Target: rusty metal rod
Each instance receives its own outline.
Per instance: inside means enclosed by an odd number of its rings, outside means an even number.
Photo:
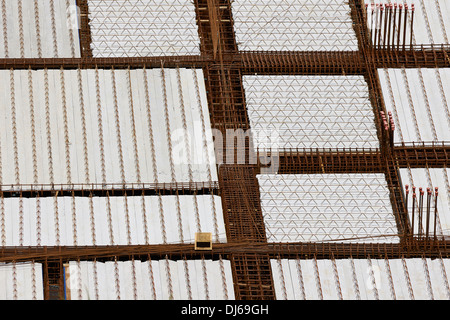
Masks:
[[[405,51],[406,39],[407,22],[408,9],[408,5],[406,3],[405,5],[404,21],[403,36],[403,51]]]
[[[415,11],[414,4],[412,4],[411,9],[411,22],[410,39],[410,49],[412,52],[413,48],[413,37],[414,15]]]
[[[405,195],[406,193],[405,200],[405,206],[408,211],[408,206],[409,190],[409,185],[405,185]]]

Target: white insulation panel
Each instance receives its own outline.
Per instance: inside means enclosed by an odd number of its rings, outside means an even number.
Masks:
[[[450,169],[446,168],[400,168],[399,170],[403,188],[407,185],[409,186],[408,209],[410,220],[411,223],[412,219],[412,207],[413,203],[412,192],[412,187],[415,186],[417,197],[419,194],[419,188],[422,188],[425,193],[424,197],[423,212],[426,213],[427,188],[431,189],[433,194],[432,199],[430,213],[429,228],[430,234],[434,234],[434,222],[435,202],[434,191],[436,187],[438,188],[437,209],[437,216],[436,231],[437,235],[450,236],[450,185],[449,181],[450,173]],[[414,232],[416,235],[419,231],[418,214],[419,201],[418,197],[414,205],[415,205],[415,223]],[[421,234],[425,234],[426,222],[426,214],[423,213]]]
[[[446,68],[416,69],[379,69],[378,72],[387,111],[391,111],[395,122],[394,142],[400,142],[450,141],[450,113],[449,109],[450,99],[450,69]]]
[[[217,181],[213,142],[204,80],[202,71],[193,69],[103,70],[0,70],[0,97],[4,102],[0,108],[0,183],[5,191],[9,185],[50,184],[120,184],[120,188],[129,184]]]
[[[1,8],[2,13],[0,16],[0,58],[75,58],[80,57],[78,9],[76,5],[76,0],[48,0],[44,1],[30,0],[3,0]]]
[[[259,182],[262,208],[268,241],[273,242],[322,242],[326,241],[351,242],[398,242],[397,230],[393,211],[391,206],[387,184],[384,174],[321,174],[277,175],[270,174],[257,176]]]
[[[232,6],[235,32],[239,50],[244,51],[327,51],[338,50],[347,51],[358,50],[357,38],[352,26],[352,20],[350,14],[350,7],[348,1],[338,0],[234,0]]]
[[[362,76],[284,76],[244,76],[243,80],[249,117],[254,137],[255,147],[259,149],[321,148],[379,148],[373,112],[369,97],[368,85]]]
[[[82,261],[78,262],[72,261],[66,267],[66,288],[71,300],[160,300],[234,300],[234,292],[230,260],[159,260],[143,261],[135,260],[131,261],[92,262]]]
[[[44,298],[42,265],[39,263],[33,263],[28,262],[24,263],[0,263],[0,300],[43,300]]]
[[[220,197],[209,195],[190,195],[170,196],[159,196],[72,197],[8,198],[1,199],[0,217],[5,224],[5,234],[0,231],[3,241],[1,246],[24,246],[123,245],[178,243],[194,243],[195,232],[211,232],[213,242],[226,242],[226,234]]]
[[[382,0],[364,0],[366,4],[369,4],[368,17],[369,23],[368,27],[374,29],[378,27],[381,29],[381,43],[383,43],[383,38],[385,35],[383,23],[380,28],[376,23],[379,19],[376,11],[376,4],[382,4],[394,3],[408,5],[407,24],[405,41],[405,45],[411,45],[411,20],[413,23],[412,45],[433,44],[449,44],[450,30],[450,3],[446,0],[404,0],[400,1]],[[396,26],[394,34],[392,35],[394,39],[394,43],[397,43],[398,24],[399,14],[398,8],[395,17],[391,13],[391,24]],[[403,34],[404,8],[403,10],[401,20],[402,21],[400,29],[401,36],[400,43],[403,44]],[[414,14],[412,18],[411,8],[414,3]],[[371,14],[373,7],[375,9],[373,14]]]
[[[449,280],[447,276],[450,271],[450,259],[412,258],[414,259],[374,259],[312,260],[288,259],[271,260],[271,267],[273,275],[276,299],[281,300],[381,300],[446,300],[450,299]]]
[[[92,39],[91,47],[94,57],[134,57],[157,56],[190,55],[200,55],[200,40],[196,20],[195,4],[189,0],[135,0],[121,1],[99,0],[88,0],[90,24]]]

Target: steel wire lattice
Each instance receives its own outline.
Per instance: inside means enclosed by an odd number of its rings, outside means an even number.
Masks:
[[[140,46],[127,43],[124,47],[135,52],[136,58],[121,53],[122,57],[94,57],[98,47],[93,46],[98,29],[92,28],[95,16],[88,0],[76,0],[80,15],[78,34],[72,30],[69,57],[60,56],[56,37],[48,45],[55,57],[43,57],[42,29],[43,21],[33,17],[37,32],[38,57],[25,57],[23,29],[23,9],[18,11],[22,36],[18,37],[22,49],[20,57],[11,58],[13,51],[7,37],[2,37],[5,56],[0,58],[0,68],[10,71],[44,69],[66,70],[75,69],[80,73],[82,69],[203,68],[211,126],[226,136],[228,129],[245,131],[251,129],[243,77],[247,75],[338,76],[363,76],[367,84],[379,148],[335,149],[313,149],[291,148],[283,150],[258,150],[247,137],[243,144],[235,143],[229,146],[224,139],[215,153],[219,182],[173,183],[110,184],[19,184],[5,185],[3,172],[8,169],[0,166],[0,183],[2,187],[0,209],[2,240],[0,260],[4,262],[29,261],[43,264],[44,299],[64,299],[63,274],[64,264],[70,261],[110,261],[118,272],[119,261],[148,261],[156,259],[165,263],[170,259],[212,259],[216,261],[230,260],[236,299],[274,299],[276,294],[271,259],[312,259],[318,268],[320,259],[345,259],[350,258],[373,259],[449,258],[448,240],[429,241],[420,237],[411,237],[411,223],[399,169],[419,167],[436,168],[449,167],[448,143],[440,141],[415,143],[393,143],[392,126],[387,131],[382,121],[389,115],[384,101],[389,98],[382,90],[377,68],[441,68],[450,66],[450,48],[448,43],[418,43],[407,33],[396,38],[399,42],[392,46],[386,46],[390,8],[381,15],[384,29],[370,28],[365,1],[351,0],[345,6],[338,1],[332,2],[346,12],[336,29],[321,25],[319,38],[334,32],[344,32],[347,37],[336,42],[331,39],[321,43],[300,43],[275,44],[283,39],[273,39],[275,31],[270,32],[270,23],[266,21],[267,43],[257,48],[246,48],[242,36],[242,25],[260,22],[253,17],[241,18],[238,4],[227,0],[195,0],[190,15],[198,31],[198,40],[194,32],[194,45],[187,45],[167,56],[160,45],[154,56],[138,56]],[[220,195],[226,229],[227,243],[215,243],[211,252],[201,253],[195,251],[191,243],[131,246],[107,246],[41,247],[6,247],[5,200],[10,198],[27,199],[32,198],[43,204],[43,199],[61,196],[76,197],[142,197],[147,195]],[[400,243],[268,243],[261,205],[261,197],[256,175],[263,171],[275,174],[384,173]],[[17,130],[15,122],[22,120],[15,114],[18,101],[12,100],[12,129]],[[268,156],[277,156],[278,166],[270,168],[261,160]],[[405,31],[413,24],[413,15],[406,12],[402,26]],[[3,35],[8,33],[5,1],[2,1]],[[8,76],[7,83],[14,93],[21,89]],[[54,8],[50,20],[53,34],[56,26]],[[116,292],[120,292],[118,274],[114,280]],[[39,244],[42,240],[41,226],[37,224]],[[5,158],[7,154],[1,145],[0,158]],[[233,152],[232,163],[226,158],[227,152]],[[165,268],[166,277],[172,272],[168,263]],[[243,163],[237,162],[239,154],[245,154]],[[40,218],[42,209],[37,205],[36,215]],[[38,116],[33,108],[37,100],[32,98],[31,109]],[[309,17],[309,27],[314,21],[313,17]],[[73,54],[79,48],[80,58]],[[207,282],[202,281],[208,293]],[[341,284],[336,280],[335,284],[339,289]],[[23,208],[19,216],[23,219]],[[295,269],[301,275],[302,269]],[[225,289],[223,296],[229,295]]]

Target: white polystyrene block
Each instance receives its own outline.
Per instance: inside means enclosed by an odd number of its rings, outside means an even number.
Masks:
[[[123,57],[185,55],[199,55],[200,40],[197,29],[194,4],[186,0],[171,0],[145,1],[121,3],[114,3],[102,0],[89,0],[89,14],[92,39],[92,48],[94,57]]]

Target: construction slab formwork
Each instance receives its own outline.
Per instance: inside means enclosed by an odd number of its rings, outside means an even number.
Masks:
[[[450,298],[448,271],[450,265],[448,259],[433,259],[425,258],[379,259],[370,258],[366,259],[335,259],[331,260],[305,259],[272,259],[271,262],[274,278],[279,280],[275,284],[277,299],[284,300],[399,300],[446,300]]]
[[[0,263],[0,286],[3,290],[0,290],[0,300],[43,300],[44,298],[43,279],[42,264],[33,262],[31,263],[22,262],[18,263],[15,262],[11,263]]]
[[[0,111],[1,122],[4,129],[0,137],[1,158],[0,177],[3,189],[30,189],[32,185],[39,185],[50,190],[51,185],[66,185],[69,190],[72,184],[93,184],[114,185],[121,189],[131,184],[177,182],[217,181],[212,134],[207,108],[206,93],[202,71],[198,69],[140,69],[116,70],[112,69],[78,70],[30,70],[2,71],[0,84],[6,104]],[[7,150],[14,150],[11,157]]]
[[[239,50],[246,51],[356,51],[358,47],[357,39],[353,29],[348,1],[338,0],[303,1],[291,0],[276,1],[270,0],[261,1],[251,0],[238,0],[232,2],[232,6],[236,38]]]
[[[64,268],[65,276],[66,298],[73,300],[85,300],[89,299],[106,300],[234,300],[233,286],[230,261],[223,259],[213,261],[208,259],[196,260],[153,260],[141,261],[137,260],[96,262],[86,261],[69,261]]]
[[[448,17],[450,14],[450,7],[447,1],[443,0],[430,1],[424,0],[406,0],[402,1],[380,0],[364,0],[366,7],[368,27],[371,32],[372,45],[373,44],[386,49],[388,46],[399,47],[414,45],[449,44],[450,23]]]
[[[447,170],[449,153],[444,124],[438,110],[449,100],[444,78],[450,63],[447,29],[448,5],[443,1],[416,1],[414,15],[403,10],[402,35],[391,36],[395,44],[382,47],[386,32],[399,29],[394,24],[380,32],[368,20],[371,4],[362,0],[285,1],[165,0],[158,1],[132,0],[118,3],[104,0],[49,1],[42,7],[40,1],[2,1],[0,67],[4,105],[0,106],[0,186],[1,267],[5,267],[1,296],[8,299],[77,299],[311,299],[381,299],[448,298],[447,264],[450,252],[445,232],[424,237],[410,220],[403,170],[415,167]],[[292,211],[303,209],[306,194],[317,204],[305,214],[314,216],[317,208],[340,219],[327,221],[318,240],[292,227],[303,218],[298,212],[282,216],[289,229],[278,228],[284,238],[272,240],[270,220],[264,211],[270,206]],[[259,124],[269,127],[277,122],[284,141],[268,164],[280,164],[267,171],[267,158],[259,157],[258,149],[269,147],[258,141],[256,150],[249,141],[229,144],[216,137],[229,131],[257,129]],[[407,108],[392,113],[392,103],[425,108],[428,122],[432,119],[436,126],[429,146],[424,139],[402,138],[399,132],[414,132],[413,122],[404,121]],[[262,178],[272,175],[267,181],[282,181],[286,174],[293,177],[343,175],[350,184],[323,179],[310,180],[318,191],[313,194],[295,179],[270,195]],[[405,87],[393,83],[386,93],[385,73],[391,75],[392,69],[407,73],[412,97],[405,96]],[[198,231],[211,232],[212,247],[200,251],[192,240]],[[245,155],[243,163],[223,156],[227,151]],[[18,265],[27,265],[23,274],[29,280],[23,287]],[[445,229],[444,209],[439,208],[439,224]],[[77,285],[67,288],[66,270]],[[431,183],[439,186],[440,197],[445,197],[441,180]],[[344,209],[358,211],[339,217]],[[361,213],[361,208],[371,209],[373,214]],[[333,187],[342,188],[343,192],[332,192]],[[349,234],[353,240],[339,241]],[[423,123],[424,133],[431,130]],[[312,221],[323,222],[318,215]]]
[[[243,83],[250,122],[254,138],[255,149],[265,151],[269,150],[280,151],[294,149],[351,149],[356,148],[377,149],[379,145],[372,108],[369,98],[369,92],[367,84],[362,76],[255,76],[245,75]]]
[[[389,190],[383,174],[325,174],[279,175],[258,175],[261,197],[261,205],[267,234],[268,242],[324,242],[328,241],[345,242],[399,242],[398,233],[392,208],[389,197]]]
[[[35,0],[2,0],[1,7],[0,42],[0,58],[79,58],[81,54],[80,51],[79,32],[79,10],[76,4],[76,0],[66,0],[62,1],[58,0],[41,1]]]
[[[428,68],[408,69],[402,68],[400,69],[379,69],[378,72],[383,93],[385,97],[385,103],[387,111],[392,113],[396,128],[394,138],[394,143],[423,142],[429,142],[450,141],[450,111],[448,104],[450,100],[450,69],[446,68]]]
[[[90,25],[92,40],[92,52],[94,57],[133,57],[181,55],[200,55],[200,40],[197,29],[195,7],[192,1],[184,0],[160,0],[156,1],[144,0],[120,1],[96,0],[88,0]]]

